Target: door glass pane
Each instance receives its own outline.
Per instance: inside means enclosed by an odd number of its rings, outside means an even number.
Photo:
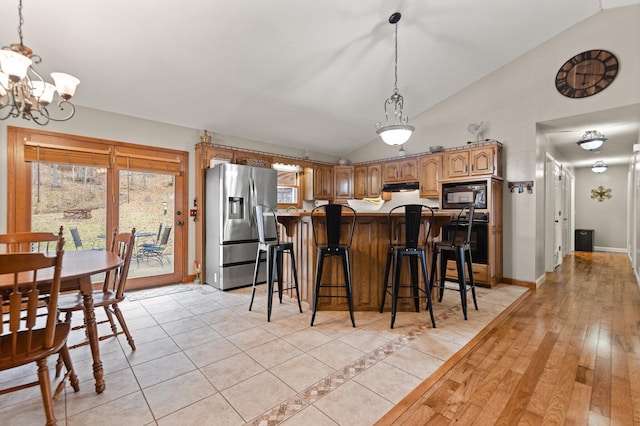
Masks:
[[[128,232],[135,226],[137,238],[129,273],[129,277],[139,277],[174,273],[174,220],[175,180],[174,175],[123,170],[119,170],[119,231]]]
[[[104,250],[105,240],[106,215],[105,211],[106,199],[106,169],[87,166],[69,165],[53,163],[32,163],[31,214],[31,230],[35,232],[40,231],[58,233],[59,226],[64,225],[65,251],[74,250]]]

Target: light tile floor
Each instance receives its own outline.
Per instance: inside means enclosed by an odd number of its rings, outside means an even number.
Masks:
[[[352,329],[347,312],[318,311],[314,327],[309,327],[310,311],[299,313],[295,301],[285,299],[282,306],[274,301],[271,323],[266,321],[266,295],[258,291],[252,312],[248,311],[251,288],[222,292],[206,285],[183,284],[129,293],[122,307],[138,349],[132,352],[123,336],[102,341],[100,345],[107,387],[104,393],[95,395],[89,347],[85,346],[71,351],[74,367],[81,381],[81,391],[75,394],[68,385],[55,405],[59,425],[188,425],[371,425],[461,348],[501,312],[527,290],[521,287],[502,285],[492,289],[477,288],[480,311],[470,306],[468,322],[463,320],[458,294],[448,291],[443,302],[434,304],[437,328],[432,330],[427,312],[398,312],[394,330],[389,328],[390,312],[356,312],[356,327]],[[4,425],[39,425],[45,422],[38,386],[0,397],[0,422]],[[35,378],[34,366],[0,372],[0,388]],[[83,340],[83,331],[75,331],[70,338],[71,343]],[[82,321],[82,314],[77,314],[73,322]]]

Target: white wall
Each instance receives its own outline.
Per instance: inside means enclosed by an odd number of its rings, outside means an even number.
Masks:
[[[627,222],[628,194],[628,172],[629,168],[627,164],[623,165],[610,166],[606,172],[599,174],[593,173],[590,168],[576,168],[575,173],[575,229],[594,229],[594,245],[597,250],[627,252]],[[612,198],[601,202],[591,198],[591,190],[601,185],[612,190]]]
[[[538,146],[536,135],[536,123],[549,120],[640,103],[640,4],[604,11],[578,24],[416,117],[412,117],[410,121],[416,128],[414,135],[406,145],[408,153],[426,151],[430,145],[441,145],[447,147],[464,145],[470,136],[466,129],[469,123],[482,121],[489,122],[488,137],[505,143],[505,181],[534,180],[534,195],[526,197],[509,197],[506,190],[504,209],[504,277],[533,282],[544,275],[544,162],[546,151],[545,146]],[[614,52],[620,61],[620,73],[609,88],[595,96],[581,99],[570,99],[560,95],[554,85],[555,75],[560,66],[572,55],[595,48],[602,48]],[[380,141],[376,140],[349,155],[352,161],[366,161],[390,155]],[[405,93],[406,99],[410,99],[410,94]]]

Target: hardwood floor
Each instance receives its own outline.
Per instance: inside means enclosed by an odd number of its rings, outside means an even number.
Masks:
[[[598,252],[593,253],[577,252],[574,256],[567,257],[561,266],[546,276],[546,283],[527,297],[499,324],[483,337],[449,369],[436,380],[427,380],[385,415],[377,425],[432,425],[465,424],[482,425],[549,424],[640,425],[640,292],[627,254]]]

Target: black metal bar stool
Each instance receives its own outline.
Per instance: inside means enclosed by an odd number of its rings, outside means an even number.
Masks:
[[[471,291],[475,308],[478,311],[472,267],[471,239],[474,213],[475,207],[473,203],[463,207],[453,221],[453,233],[448,236],[442,236],[448,240],[434,242],[434,249],[431,276],[431,281],[433,288],[439,288],[439,301],[442,301],[445,289],[460,291],[462,308],[465,321],[467,318],[467,291]],[[456,262],[459,288],[445,287],[446,264],[452,255]],[[440,277],[438,286],[434,282],[438,255],[440,258]],[[465,263],[467,267],[468,281],[464,270]]]
[[[398,299],[405,298],[414,299],[416,313],[419,312],[419,304],[421,297],[426,299],[433,328],[436,327],[431,298],[431,285],[428,279],[426,259],[426,248],[434,217],[434,212],[430,207],[419,204],[406,204],[391,209],[388,215],[388,223],[389,245],[386,263],[384,281],[384,289],[380,310],[382,314],[385,304],[386,294],[390,292],[392,305],[391,312],[391,328],[393,328],[396,316]],[[409,261],[411,284],[400,285],[402,265],[406,256]],[[424,289],[419,288],[418,261],[419,259],[424,283]],[[400,296],[400,288],[411,288],[412,295]],[[420,232],[423,224],[425,224],[424,241],[420,240]],[[404,210],[404,216],[393,215],[402,209]],[[393,271],[391,285],[389,285],[389,279],[390,271]],[[423,220],[423,213],[429,214]]]
[[[349,206],[336,204],[329,204],[315,207],[311,213],[311,218],[314,241],[317,248],[317,263],[316,267],[313,311],[310,325],[313,326],[318,304],[318,298],[346,298],[348,303],[352,325],[355,327],[352,296],[349,250],[352,241],[356,219],[356,211]],[[321,284],[325,257],[339,257],[342,263],[345,285]],[[320,288],[345,288],[345,295],[328,294],[320,295]],[[343,218],[347,229],[346,235],[342,232]],[[352,217],[342,215],[345,211]]]
[[[267,295],[268,305],[267,318],[270,322],[275,276],[277,270],[278,293],[280,304],[282,300],[283,291],[295,289],[297,299],[300,313],[302,312],[298,287],[298,282],[294,251],[292,242],[280,242],[276,233],[276,240],[267,240],[266,236],[265,227],[273,225],[277,232],[277,217],[275,212],[269,206],[259,204],[254,206],[254,216],[257,225],[259,240],[254,270],[252,294],[249,309],[251,311],[258,282],[259,271],[263,252],[266,256],[267,274]],[[289,253],[294,283],[285,288],[283,285],[283,257],[285,253]]]

